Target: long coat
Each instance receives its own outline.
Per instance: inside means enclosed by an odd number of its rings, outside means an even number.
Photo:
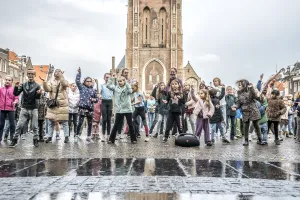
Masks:
[[[242,93],[238,94],[238,99],[236,105],[237,108],[241,108],[241,110],[243,114],[243,122],[252,121],[253,121],[261,119],[260,111],[259,110],[256,103],[257,96],[253,87],[251,87],[247,90],[249,91],[240,92]]]
[[[49,99],[55,99],[55,97],[57,89],[59,82],[61,83],[59,89],[57,100],[58,104],[58,106],[53,108],[48,108],[47,111],[46,119],[52,120],[55,121],[67,121],[68,119],[69,112],[68,99],[67,90],[66,90],[69,85],[68,81],[66,81],[63,77],[59,80],[54,80],[47,82],[43,82],[44,91],[49,92]]]
[[[284,101],[278,98],[274,99],[270,98],[268,100],[268,106],[266,111],[267,115],[269,121],[275,121],[279,122],[281,120],[281,116],[285,114],[287,110],[286,105],[285,107]]]

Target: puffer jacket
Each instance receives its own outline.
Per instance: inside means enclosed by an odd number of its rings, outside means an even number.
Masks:
[[[80,93],[79,108],[84,109],[91,111],[93,111],[94,107],[94,103],[97,103],[99,99],[98,98],[96,92],[96,90],[92,87],[88,87],[84,85],[80,82],[81,77],[81,73],[78,73],[76,77],[76,84],[78,88]],[[96,99],[96,101],[94,102],[91,101],[92,97],[94,99]]]
[[[94,111],[93,118],[93,122],[95,122],[99,123],[101,118],[101,110],[102,100],[99,100],[98,102],[94,104]]]
[[[62,76],[60,80],[54,80],[47,82],[43,82],[44,91],[49,93],[49,99],[55,99],[56,94],[58,85],[60,84],[58,92],[57,100],[58,106],[53,108],[48,108],[47,110],[47,114],[45,118],[50,120],[53,121],[67,121],[69,117],[69,111],[67,90],[66,90],[69,85],[68,81],[66,81]]]
[[[199,117],[200,112],[201,113],[203,118],[205,119],[209,119],[208,118],[213,116],[215,111],[214,106],[211,101],[209,102],[210,104],[209,108],[208,105],[201,99],[200,98],[196,104],[195,103],[195,108],[193,114],[194,114]]]
[[[268,106],[266,112],[267,112],[267,116],[269,121],[278,121],[278,123],[281,119],[281,116],[286,113],[287,109],[284,103],[284,101],[278,98],[272,99],[274,98],[269,98],[268,101]]]
[[[193,91],[191,91],[189,92],[184,94],[185,101],[185,103],[186,101],[185,106],[187,106],[188,109],[192,109],[195,108],[196,104],[198,100]]]
[[[70,90],[69,89],[68,95],[69,109],[69,113],[78,113],[79,107],[78,108],[80,97],[79,91],[77,90],[74,92],[73,92]]]
[[[7,111],[13,111],[15,110],[14,103],[16,104],[20,101],[19,100],[18,96],[15,96],[13,92],[14,92],[14,88],[10,85],[11,86],[5,86],[0,88],[0,110]]]
[[[18,87],[14,87],[14,94],[15,96],[19,96],[22,92],[21,106],[22,108],[29,109],[37,109],[38,107],[38,99],[40,99],[41,94],[38,94],[37,91],[41,89],[41,86],[35,82],[34,81],[32,82],[26,82],[21,85]]]
[[[131,103],[131,95],[133,91],[132,90],[131,86],[127,81],[123,87],[121,87],[118,85],[113,84],[116,82],[116,78],[110,78],[110,80],[108,82],[107,88],[113,91],[114,103],[114,112],[117,113],[132,113],[133,111]]]

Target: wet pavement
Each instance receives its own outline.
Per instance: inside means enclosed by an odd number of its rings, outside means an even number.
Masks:
[[[237,200],[299,199],[300,195],[300,154],[295,153],[300,151],[300,145],[295,143],[293,139],[287,139],[279,146],[274,145],[271,138],[268,146],[258,146],[254,140],[247,148],[242,146],[242,140],[234,141],[229,145],[224,145],[219,141],[212,147],[201,146],[194,148],[183,148],[174,146],[174,137],[166,144],[162,144],[161,138],[151,139],[149,143],[145,143],[142,138],[135,146],[125,140],[117,141],[115,145],[110,145],[96,140],[95,143],[89,144],[82,140],[75,144],[72,137],[70,144],[64,144],[63,140],[55,141],[51,144],[40,144],[40,148],[34,148],[32,144],[32,136],[27,134],[27,139],[19,143],[15,149],[8,148],[8,143],[1,143],[0,148],[0,199],[29,200],[53,200],[68,199],[72,200],[115,199],[137,199],[165,200],[174,199],[178,200],[187,199],[222,199]]]
[[[200,147],[188,148],[178,147],[174,145],[174,138],[171,138],[167,144],[162,143],[162,138],[160,137],[156,139],[151,138],[149,143],[145,143],[143,138],[138,139],[138,144],[134,145],[126,140],[117,141],[115,145],[104,143],[98,140],[91,144],[86,143],[85,138],[82,138],[77,144],[73,142],[73,137],[70,138],[71,142],[68,144],[64,144],[63,139],[58,141],[53,140],[52,144],[41,143],[39,148],[34,148],[32,144],[32,135],[27,135],[27,139],[24,141],[21,140],[15,149],[8,148],[8,143],[1,143],[0,148],[0,160],[10,159],[55,158],[171,158],[207,160],[239,160],[281,162],[283,161],[290,162],[300,161],[300,155],[294,152],[300,152],[300,145],[294,142],[294,138],[287,138],[278,146],[273,143],[274,137],[269,139],[269,146],[260,146],[256,144],[256,141],[251,142],[249,147],[242,147],[243,140],[231,141],[231,145],[224,145],[219,139],[213,147],[207,147],[203,145],[203,139],[202,137]]]
[[[276,162],[237,161],[230,161],[206,160],[184,159],[161,159],[149,158],[145,159],[127,158],[129,159],[119,158],[115,159],[111,158],[75,159],[72,158],[68,159],[24,159],[0,161],[0,178],[11,177],[30,177],[53,176],[170,176],[207,177],[255,179],[285,180],[294,181],[300,181],[300,163]]]

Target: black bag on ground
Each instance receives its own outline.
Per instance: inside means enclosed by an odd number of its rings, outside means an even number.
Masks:
[[[194,134],[183,133],[181,134],[177,137],[175,141],[175,145],[183,147],[192,147],[199,146],[200,144],[199,140],[197,138]]]
[[[47,107],[49,108],[53,108],[58,106],[57,101],[58,94],[60,85],[60,82],[57,87],[55,98],[56,99],[48,99],[46,103]]]

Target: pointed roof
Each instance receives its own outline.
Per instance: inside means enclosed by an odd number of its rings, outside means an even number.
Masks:
[[[33,68],[32,61],[31,63],[31,59],[29,56],[26,64],[26,68],[29,69]]]
[[[200,79],[200,78],[191,65],[189,61],[188,61],[187,65],[184,67],[184,71],[185,70],[191,71],[190,70],[195,74],[197,75],[199,79]]]
[[[117,67],[117,69],[121,69],[125,68],[125,54]]]

